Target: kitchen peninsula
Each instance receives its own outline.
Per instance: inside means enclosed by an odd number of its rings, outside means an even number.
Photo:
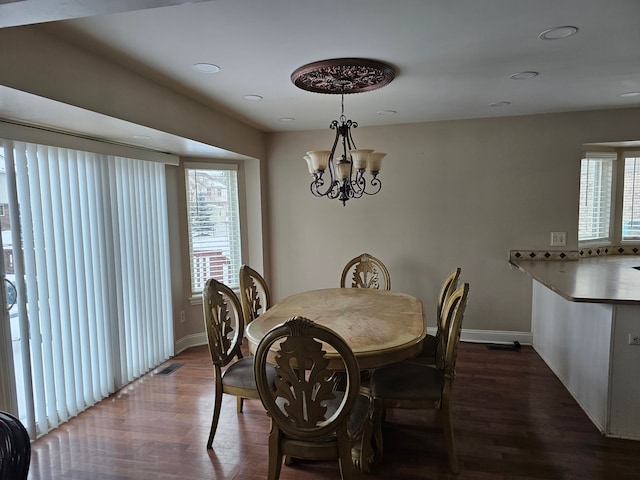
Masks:
[[[600,431],[608,436],[640,440],[640,345],[632,343],[640,334],[640,255],[606,255],[576,260],[533,260],[510,256],[510,263],[533,279],[532,316],[533,346],[581,406]]]

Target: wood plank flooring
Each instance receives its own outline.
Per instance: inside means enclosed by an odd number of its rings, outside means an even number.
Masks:
[[[430,412],[389,411],[384,429],[385,451],[383,462],[374,473],[362,477],[374,479],[451,479],[465,480],[514,479],[592,479],[615,480],[640,479],[640,442],[606,438],[600,434],[570,395],[531,347],[523,347],[520,352],[488,350],[484,344],[461,344],[454,390],[454,421],[461,473],[453,476],[448,469],[442,433]],[[205,346],[189,349],[169,361],[184,365],[168,376],[149,374],[33,443],[29,480],[144,480],[187,479],[250,480],[266,478],[269,421],[259,401],[246,401],[244,414],[236,415],[234,398],[225,395],[220,423],[212,451],[205,448],[212,413],[213,395],[212,367]],[[281,480],[340,479],[337,462],[310,462],[282,468]]]

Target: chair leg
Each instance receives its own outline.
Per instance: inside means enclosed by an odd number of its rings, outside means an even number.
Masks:
[[[269,445],[268,480],[278,480],[282,465],[282,453],[280,449],[280,433],[277,427],[272,424],[271,430],[268,441]]]
[[[220,414],[221,409],[222,397],[222,385],[216,385],[215,394],[214,405],[214,409],[211,427],[209,437],[207,443],[207,449],[211,449],[214,437],[216,432]]]
[[[449,465],[452,472],[457,474],[459,471],[459,467],[457,458],[457,454],[454,437],[450,405],[448,401],[443,401],[441,408],[441,412],[445,439],[447,447]]]
[[[237,413],[242,413],[243,409],[243,406],[244,398],[243,398],[239,396],[237,398]]]

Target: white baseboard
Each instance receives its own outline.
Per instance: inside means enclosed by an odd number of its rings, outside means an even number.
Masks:
[[[176,355],[189,348],[197,346],[206,345],[208,342],[207,337],[205,332],[196,334],[188,335],[179,339],[175,343],[175,353]]]
[[[511,344],[516,341],[523,345],[532,345],[533,339],[533,334],[530,332],[504,331],[463,329],[461,333],[461,341],[475,343]],[[434,335],[436,330],[435,328],[428,328],[428,333]]]

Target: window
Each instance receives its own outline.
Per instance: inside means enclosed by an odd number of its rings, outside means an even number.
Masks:
[[[630,153],[625,155],[624,179],[623,198],[622,227],[622,241],[635,241],[640,240],[640,153],[635,153]]]
[[[578,242],[586,242],[609,243],[611,238],[610,229],[611,222],[612,186],[614,164],[616,153],[589,153],[581,162],[579,209],[579,223]]]
[[[192,294],[197,294],[201,292],[207,279],[212,277],[224,283],[231,288],[239,289],[239,270],[241,263],[241,246],[237,170],[236,165],[185,164],[186,193]]]
[[[578,242],[584,245],[605,245],[631,243],[637,243],[640,239],[640,152],[626,151],[620,150],[621,153],[609,152],[588,152],[581,162],[579,220],[579,229]],[[615,167],[617,163],[621,164],[619,168]]]

